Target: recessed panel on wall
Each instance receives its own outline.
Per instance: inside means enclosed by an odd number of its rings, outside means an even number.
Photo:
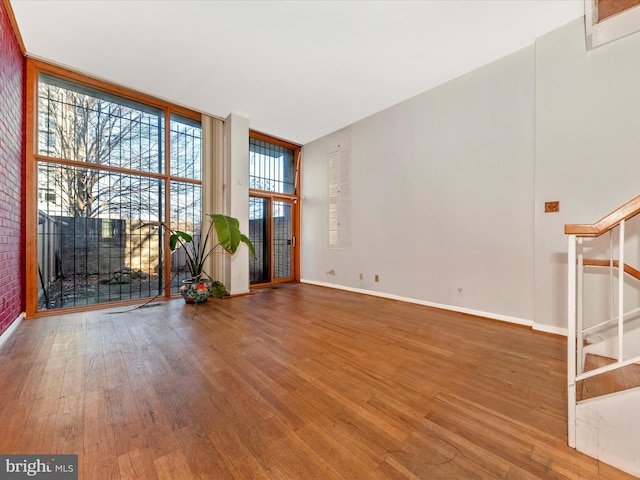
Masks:
[[[328,215],[329,222],[328,229],[328,234],[329,247],[339,249],[349,247],[351,243],[350,222],[351,213],[350,162],[349,131],[345,130],[330,136],[328,142],[328,183],[329,199],[328,206],[329,210]]]

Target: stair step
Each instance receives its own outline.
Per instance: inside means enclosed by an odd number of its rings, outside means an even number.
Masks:
[[[625,390],[636,387],[640,387],[640,364],[633,364],[589,378],[578,382],[576,392],[578,401],[584,400]],[[617,362],[613,359],[595,354],[586,354],[584,372]]]

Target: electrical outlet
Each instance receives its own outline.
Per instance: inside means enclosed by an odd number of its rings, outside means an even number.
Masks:
[[[364,277],[363,273],[360,273],[359,275],[359,279],[362,280],[364,279]]]
[[[375,276],[375,282],[379,282],[379,276],[377,273]]]
[[[555,201],[551,202],[545,202],[545,213],[555,213],[559,212],[559,201]]]

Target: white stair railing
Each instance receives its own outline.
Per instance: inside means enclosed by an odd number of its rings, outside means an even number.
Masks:
[[[565,225],[565,232],[568,236],[568,306],[567,310],[568,320],[567,330],[568,336],[567,361],[568,409],[568,444],[575,449],[576,443],[576,429],[577,383],[583,380],[636,363],[640,363],[640,355],[625,359],[624,340],[625,329],[624,325],[626,319],[639,316],[640,308],[636,308],[627,312],[624,312],[625,272],[640,280],[640,272],[625,265],[625,232],[626,220],[640,214],[640,195],[595,224],[591,225]],[[609,312],[610,318],[586,329],[584,323],[584,288],[585,266],[608,266],[610,279],[609,296]],[[617,332],[617,352],[613,363],[584,372],[585,351],[584,347],[586,335],[615,325]],[[610,236],[609,248],[610,254],[609,260],[585,260],[584,255],[584,241],[600,236],[608,232]],[[614,230],[618,233],[617,259],[614,259],[614,243],[612,234]],[[616,267],[618,272],[616,281]]]

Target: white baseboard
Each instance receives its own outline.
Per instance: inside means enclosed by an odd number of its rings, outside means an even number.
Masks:
[[[538,324],[534,322],[531,329],[538,331],[567,337],[568,333],[567,329],[565,328],[556,327],[542,324]]]
[[[328,283],[302,279],[300,283],[305,283],[320,286],[380,297],[390,299],[431,307],[482,317],[514,324],[528,326],[535,330],[561,334],[556,331],[552,331],[553,327],[543,326],[536,326],[533,321],[499,314],[443,304],[405,297],[385,293],[350,287]],[[566,337],[566,329],[564,334]]]
[[[25,316],[24,312],[18,316],[0,336],[0,349],[4,344],[8,340],[18,327]]]

